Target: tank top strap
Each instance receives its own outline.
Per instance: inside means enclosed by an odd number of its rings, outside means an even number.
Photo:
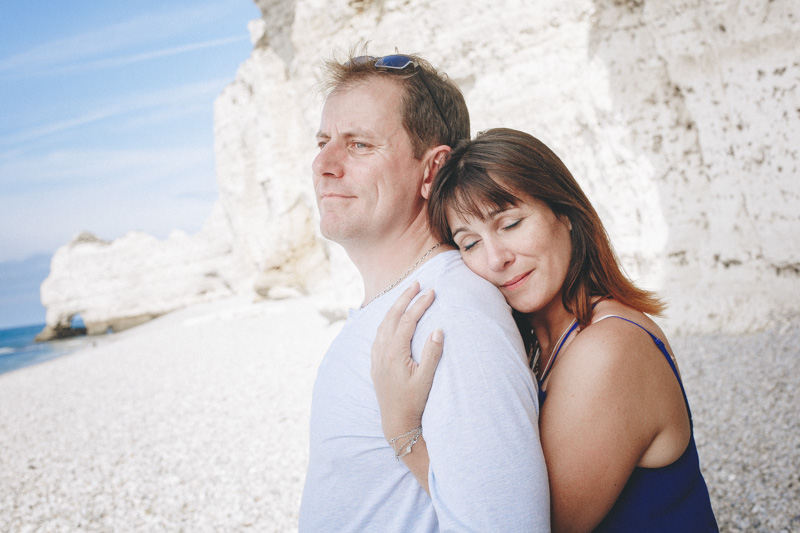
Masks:
[[[609,314],[598,318],[592,321],[592,325],[607,318],[617,318],[630,323],[638,327],[647,333],[651,338],[667,361],[680,386],[688,412],[689,408],[688,399],[683,384],[676,366],[670,354],[662,340],[648,329],[636,322],[627,318],[617,315]],[[691,423],[691,414],[689,410],[690,421]]]
[[[577,327],[579,325],[577,321],[575,321],[562,338],[560,343],[556,347],[554,352],[549,361],[546,369],[539,382],[540,390],[542,384],[545,380],[554,366],[556,361],[556,359],[566,341]]]
[[[567,339],[579,325],[576,319],[572,326],[568,330],[555,350],[541,378],[542,379],[537,379],[538,389],[539,404],[542,405],[546,397],[546,392],[542,387],[544,382],[549,374],[555,363],[555,360]],[[599,303],[605,299],[605,296],[591,305],[593,310]]]

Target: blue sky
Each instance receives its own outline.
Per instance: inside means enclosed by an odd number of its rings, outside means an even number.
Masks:
[[[89,231],[104,239],[114,239],[135,228],[163,239],[174,228],[196,233],[208,215],[217,194],[213,145],[213,102],[251,51],[246,22],[261,16],[252,0],[189,1],[185,0],[122,2],[114,1],[48,2],[34,0],[2,3],[0,17],[0,229],[0,328],[44,322],[44,309],[39,302],[38,287],[49,272],[49,257],[79,231]]]

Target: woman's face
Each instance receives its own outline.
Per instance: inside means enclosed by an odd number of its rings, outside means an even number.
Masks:
[[[498,287],[511,307],[523,313],[532,313],[543,309],[557,300],[560,306],[561,292],[569,266],[571,254],[570,223],[566,216],[558,217],[543,201],[523,195],[520,205],[493,212],[488,207],[485,217],[476,217],[447,210],[447,219],[455,242],[459,248],[463,259],[469,268]]]

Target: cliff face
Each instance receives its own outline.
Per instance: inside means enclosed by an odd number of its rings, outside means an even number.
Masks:
[[[473,133],[496,125],[518,128],[541,138],[562,157],[600,212],[629,274],[643,285],[662,293],[670,303],[667,328],[687,332],[756,330],[774,315],[800,312],[800,201],[797,139],[800,135],[800,58],[795,50],[800,39],[800,9],[791,0],[646,2],[639,0],[574,0],[570,2],[505,2],[501,10],[478,0],[429,2],[424,0],[256,0],[265,17],[250,24],[254,51],[215,104],[215,127],[220,197],[216,238],[182,236],[159,243],[140,235],[109,244],[72,243],[59,251],[41,293],[53,328],[77,312],[104,325],[110,316],[146,317],[206,298],[251,291],[273,298],[292,292],[337,291],[337,306],[356,305],[361,286],[340,248],[319,238],[310,173],[321,102],[316,93],[319,60],[366,40],[372,53],[419,52],[450,75],[462,88],[472,113]],[[163,261],[145,277],[126,258],[126,247],[148,256],[147,250],[161,250]],[[195,268],[186,254],[196,253],[215,269]],[[180,271],[181,284],[171,283]],[[108,304],[110,293],[120,301]]]

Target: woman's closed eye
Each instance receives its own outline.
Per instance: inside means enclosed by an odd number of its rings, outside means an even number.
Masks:
[[[464,242],[460,247],[461,252],[466,252],[473,248],[473,247],[480,241],[476,240],[474,241],[470,241]]]
[[[522,219],[519,219],[515,221],[508,224],[504,226],[503,227],[504,230],[508,230],[513,229],[519,226],[519,225],[522,221]]]

